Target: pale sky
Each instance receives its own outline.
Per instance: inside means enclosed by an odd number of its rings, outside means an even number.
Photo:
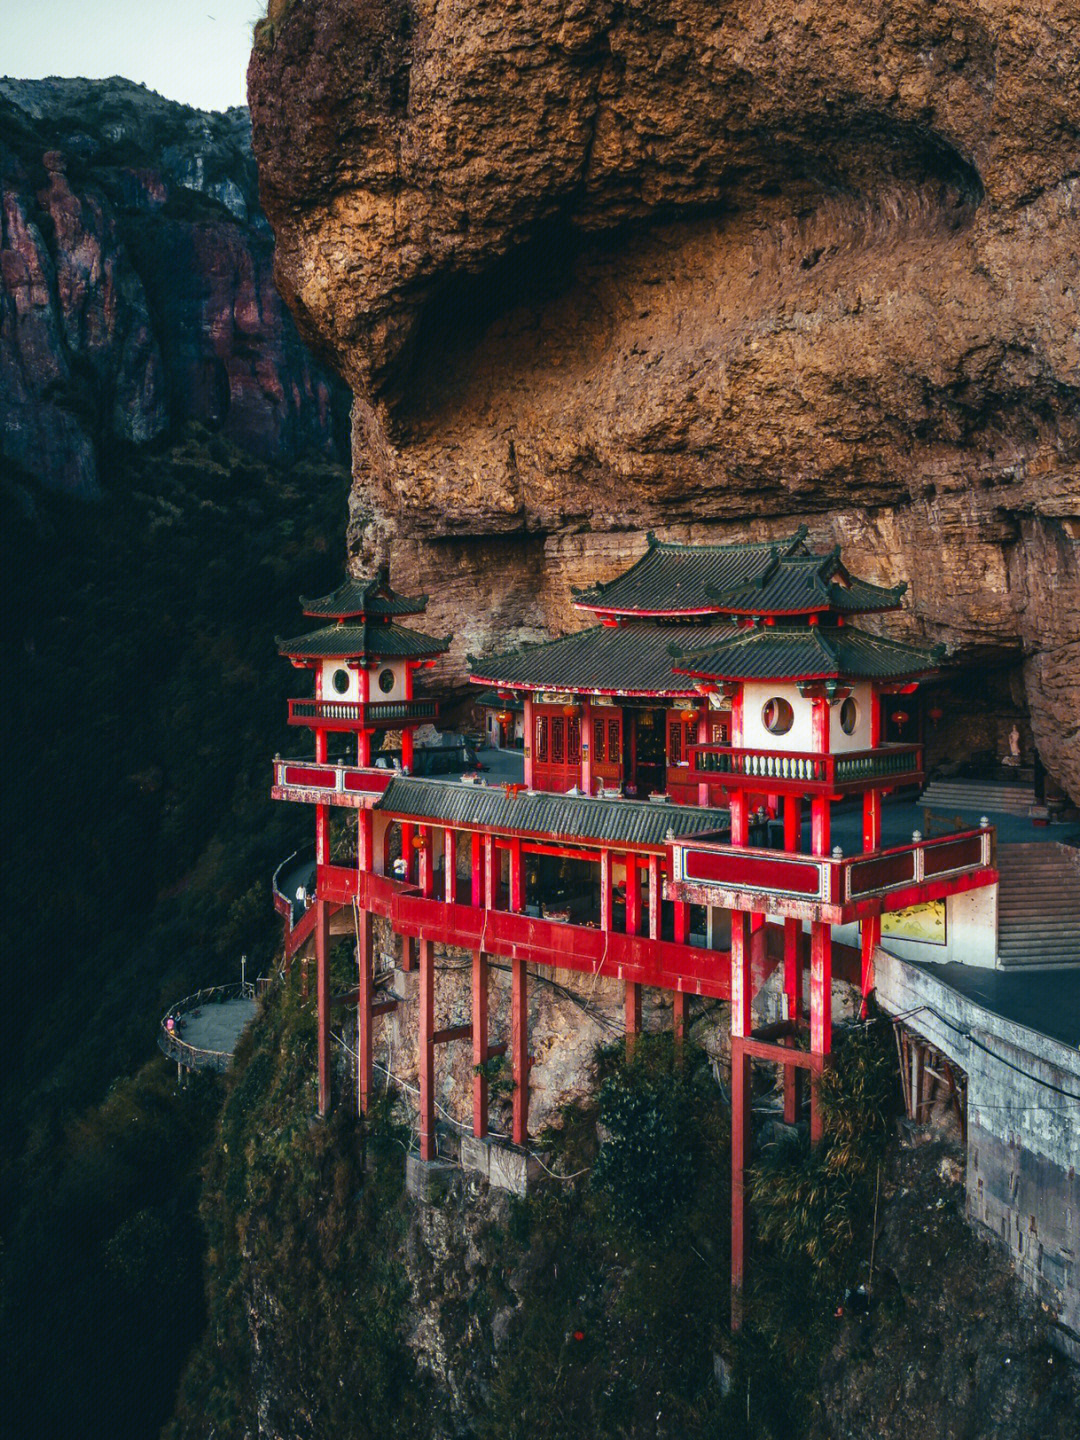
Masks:
[[[0,28],[0,75],[36,79],[52,76],[102,78],[117,75],[145,84],[168,98],[206,109],[222,109],[246,103],[245,80],[254,23],[267,12],[264,0],[120,0],[5,0]]]

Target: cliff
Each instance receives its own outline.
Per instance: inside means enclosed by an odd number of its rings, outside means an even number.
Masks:
[[[609,576],[643,549],[646,529],[703,539],[773,532],[807,519],[816,539],[839,539],[858,571],[882,582],[912,581],[901,631],[946,644],[963,663],[1020,666],[1032,731],[1048,769],[1080,799],[1077,663],[1080,607],[1076,193],[1080,127],[1074,80],[1080,55],[1080,8],[1071,0],[1044,11],[1010,0],[807,7],[782,0],[565,4],[479,0],[282,0],[258,29],[248,80],[262,197],[277,236],[276,277],[302,331],[354,388],[352,554],[364,560],[391,547],[399,580],[433,592],[432,625],[457,630],[448,676],[461,678],[466,650],[574,625],[567,586]]]
[[[107,80],[0,81],[0,182],[3,224],[0,255],[0,454],[28,475],[73,494],[94,495],[118,445],[145,446],[195,419],[260,461],[288,460],[309,451],[330,458],[344,449],[348,399],[343,385],[311,359],[275,289],[272,277],[273,235],[259,207],[247,112],[209,114],[175,104],[123,79]]]

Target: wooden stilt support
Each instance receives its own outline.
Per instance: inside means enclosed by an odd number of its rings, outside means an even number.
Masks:
[[[796,1024],[800,1018],[802,1009],[803,963],[803,940],[802,921],[789,918],[784,920],[784,986],[787,1003],[787,1018]],[[793,1125],[798,1121],[801,1101],[801,1076],[799,1068],[785,1064],[783,1071],[784,1119],[785,1124]]]
[[[731,1133],[732,1193],[731,1270],[731,1325],[738,1330],[742,1319],[742,1302],[747,1256],[745,1170],[750,1158],[751,1116],[750,1057],[742,1043],[751,1031],[752,980],[749,947],[749,920],[745,912],[733,912],[731,946],[732,1005],[731,1020],[732,1110]]]
[[[482,951],[474,951],[472,957],[472,1033],[474,1073],[473,1082],[473,1135],[481,1139],[488,1134],[488,1110],[489,1084],[486,1076],[476,1068],[485,1065],[489,1058],[488,1047],[488,958]]]
[[[826,1058],[831,1052],[832,1016],[832,930],[829,924],[814,921],[811,926],[811,956],[810,1009],[811,1053]],[[820,1111],[818,1082],[815,1074],[811,1096],[811,1141],[816,1144],[822,1137],[823,1129]]]
[[[686,994],[681,991],[674,991],[672,1001],[673,1017],[673,1035],[677,1054],[681,1054],[684,1045],[686,1026]]]
[[[432,941],[420,940],[419,945],[419,1051],[420,1155],[422,1160],[429,1161],[436,1158],[435,1132],[434,1081],[434,946]]]
[[[318,1096],[318,1114],[324,1118],[329,1111],[330,1097],[329,1030],[330,1008],[329,979],[330,931],[330,908],[325,901],[315,900],[318,908],[315,928],[317,977],[316,987],[317,997]]]
[[[357,1083],[359,1113],[368,1114],[372,1088],[372,1007],[374,986],[372,937],[373,929],[371,912],[361,908],[357,913],[357,947],[358,979],[357,1013],[358,1031]]]
[[[515,1145],[523,1146],[527,1143],[529,1071],[528,1038],[527,977],[525,961],[515,958],[511,961],[511,1038],[512,1068],[514,1084],[512,1139]]]
[[[632,981],[626,981],[624,1001],[626,1055],[628,1059],[633,1055],[636,1040],[642,1030],[642,986]]]

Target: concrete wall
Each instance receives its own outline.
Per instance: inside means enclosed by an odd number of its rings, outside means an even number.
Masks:
[[[945,944],[889,936],[882,941],[888,952],[900,958],[926,963],[960,963],[986,968],[995,968],[997,963],[997,925],[998,885],[993,885],[947,897],[944,903],[946,908]],[[834,937],[840,942],[854,946],[859,945],[859,928],[857,924],[834,927]]]
[[[879,1002],[963,1069],[968,1077],[967,1203],[970,1218],[1008,1250],[1020,1278],[1059,1320],[1061,1346],[1080,1360],[1080,1100],[1069,1097],[1080,1096],[1080,1052],[991,1013],[940,982],[933,975],[879,949],[875,962]]]

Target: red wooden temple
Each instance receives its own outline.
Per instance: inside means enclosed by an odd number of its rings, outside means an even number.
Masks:
[[[291,703],[290,721],[315,730],[313,760],[275,760],[274,798],[311,803],[316,809],[316,900],[301,919],[284,896],[287,956],[313,937],[318,967],[319,1111],[330,1107],[328,955],[333,914],[346,908],[357,940],[358,1095],[364,1111],[371,1095],[373,1026],[390,1003],[375,1000],[371,924],[381,915],[401,938],[403,968],[419,967],[420,1154],[435,1159],[435,1056],[439,1044],[470,1040],[474,1059],[473,1132],[487,1136],[488,978],[490,956],[510,961],[514,1144],[528,1144],[528,965],[574,970],[623,981],[627,1044],[640,1032],[644,986],[670,992],[676,1038],[684,1033],[687,994],[730,1000],[732,1039],[732,1281],[735,1324],[746,1264],[744,1177],[750,1145],[752,1059],[782,1066],[786,1121],[799,1117],[801,1072],[809,1074],[811,1134],[822,1134],[814,1081],[831,1054],[833,973],[870,990],[883,913],[996,882],[990,827],[882,848],[882,796],[923,780],[921,746],[882,742],[882,712],[889,696],[910,694],[935,668],[937,656],[856,628],[851,617],[899,608],[904,588],[885,589],[851,575],[836,551],[815,554],[802,528],[780,541],[719,546],[650,542],[644,556],[617,579],[576,593],[575,604],[597,622],[564,638],[470,661],[473,682],[525,708],[522,783],[493,785],[412,776],[411,727],[433,717],[434,703],[413,693],[412,676],[448,644],[397,623],[427,603],[393,593],[385,572],[304,606],[335,623],[279,647],[296,664],[316,671],[315,698]],[[434,946],[472,952],[471,1024],[436,1031]],[[357,862],[335,865],[327,848],[331,806],[357,811]],[[751,1008],[756,991],[782,966],[785,1020],[755,1032]],[[862,848],[847,856],[830,843],[833,806],[861,804]],[[356,734],[356,764],[327,762],[327,732]],[[861,951],[833,946],[833,926],[861,922]],[[376,737],[392,727],[400,739],[380,758]]]

